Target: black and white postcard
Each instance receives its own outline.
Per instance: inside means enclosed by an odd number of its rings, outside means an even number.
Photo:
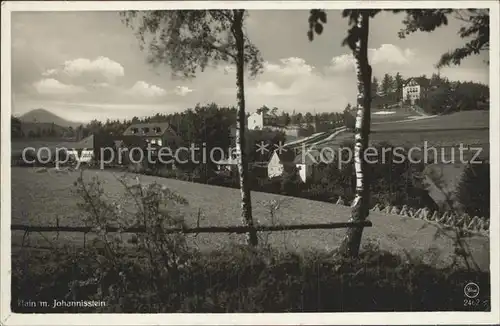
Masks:
[[[500,324],[499,277],[499,3],[494,1],[364,1],[129,1],[2,1],[1,190],[1,325],[183,325]]]

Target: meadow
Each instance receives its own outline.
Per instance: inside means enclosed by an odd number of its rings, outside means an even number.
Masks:
[[[12,223],[39,225],[55,225],[58,218],[60,225],[81,225],[81,212],[77,205],[79,199],[73,192],[73,183],[79,175],[75,171],[69,174],[45,173],[36,173],[35,169],[12,167]],[[373,125],[370,141],[374,143],[387,141],[396,146],[423,146],[426,140],[429,146],[455,146],[461,142],[465,145],[478,145],[483,147],[483,156],[489,156],[489,136],[488,125],[489,111],[469,111],[414,121]],[[140,179],[147,183],[158,182],[167,186],[187,199],[190,204],[184,213],[188,224],[194,225],[200,215],[202,226],[219,226],[240,224],[240,205],[239,190],[141,175]],[[375,213],[371,213],[370,218],[375,225],[365,231],[364,241],[377,240],[383,248],[396,252],[402,252],[410,248],[419,256],[430,250],[439,249],[442,263],[450,259],[453,249],[452,240],[444,237],[433,240],[437,228],[433,225],[422,221]],[[350,213],[349,208],[322,202],[258,192],[252,192],[254,218],[260,223],[270,224],[281,223],[297,224],[304,223],[322,223],[336,221],[346,221]],[[343,229],[330,231],[316,231],[275,232],[267,238],[272,245],[286,249],[324,248],[335,248],[339,243],[344,233]],[[236,242],[241,242],[242,237],[235,235],[213,235],[201,234],[190,238],[195,246],[210,248],[224,246]],[[111,171],[89,170],[85,172],[86,177],[96,176],[104,182],[103,186],[108,196],[116,201],[121,195],[121,186]],[[488,240],[480,237],[469,238],[482,265],[488,267]],[[61,143],[38,141],[12,143],[13,150],[21,150],[26,146],[71,146],[71,143]],[[328,141],[320,146],[337,146],[341,143],[354,138],[352,132],[344,132],[331,141]],[[271,221],[269,204],[272,199],[283,203]],[[81,237],[76,234],[71,234],[69,241],[81,244]],[[453,174],[445,178],[456,180],[460,174],[454,170]],[[325,138],[324,133],[313,136],[314,143],[320,138]],[[20,241],[20,232],[15,232],[14,242]],[[32,235],[32,241],[37,238],[43,242],[40,235]],[[461,128],[472,128],[469,130],[457,130]]]
[[[393,110],[373,110],[371,116],[372,122],[377,124],[380,123],[399,121],[402,121],[421,116],[419,114],[413,111],[398,109]],[[387,112],[389,114],[384,114]]]
[[[79,176],[78,171],[67,174],[51,173],[37,173],[33,168],[12,167],[12,223],[36,225],[56,225],[56,219],[61,226],[82,225],[82,212],[77,205],[80,199],[73,191],[73,183]],[[440,266],[448,265],[454,255],[453,232],[438,232],[438,228],[433,224],[419,220],[380,213],[371,212],[369,219],[373,222],[373,226],[364,230],[363,243],[375,242],[383,249],[402,256],[408,254]],[[200,226],[217,226],[238,225],[240,221],[240,195],[238,189],[220,187],[149,176],[140,176],[140,180],[146,184],[156,182],[166,186],[186,199],[190,204],[181,210],[188,226],[196,226],[199,217]],[[290,224],[340,222],[348,220],[351,211],[348,207],[303,199],[257,192],[252,192],[253,213],[255,220],[262,224]],[[345,228],[337,230],[311,230],[287,232],[275,232],[264,235],[267,243],[278,249],[299,252],[312,249],[333,249],[338,246],[345,232]],[[188,236],[189,243],[201,249],[223,249],[242,242],[243,236],[231,234],[201,234],[194,236]],[[87,180],[96,175],[103,183],[104,191],[109,200],[119,200],[123,193],[123,188],[112,172],[108,171],[86,170],[83,178]],[[478,235],[468,237],[466,241],[470,247],[472,255],[478,265],[486,271],[489,267],[489,239]],[[83,244],[82,234],[69,233],[63,234],[56,240],[54,234],[31,234],[28,243],[39,245],[53,241],[62,241],[78,246]],[[269,208],[270,199],[280,202],[280,207],[272,218]],[[23,232],[12,231],[12,245],[20,245]]]
[[[369,139],[371,144],[387,142],[394,146],[413,147],[423,148],[427,142],[427,147],[432,146],[438,148],[444,147],[446,158],[450,155],[451,147],[458,147],[461,143],[465,147],[469,146],[482,148],[481,157],[485,158],[489,157],[489,111],[465,111],[448,115],[432,117],[424,119],[394,123],[387,121],[383,123],[374,124],[371,128]],[[354,139],[354,132],[347,131],[340,134],[333,140],[322,143],[321,147],[330,147],[335,148],[344,142]]]
[[[53,151],[57,148],[73,148],[78,142],[73,141],[57,140],[49,140],[27,139],[13,139],[11,143],[11,155],[21,155],[24,149],[30,147],[35,148],[35,151],[41,148],[46,147]]]
[[[399,123],[384,123],[376,124],[371,127],[371,131],[388,131],[404,129],[421,130],[433,130],[440,129],[444,130],[449,129],[474,129],[481,128],[485,129],[489,127],[489,111],[473,110],[475,111],[463,111],[445,115],[429,118],[403,122]]]

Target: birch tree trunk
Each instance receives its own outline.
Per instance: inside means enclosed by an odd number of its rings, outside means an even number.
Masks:
[[[236,66],[236,81],[237,91],[238,113],[237,122],[236,145],[239,158],[238,165],[241,199],[241,216],[243,224],[250,227],[254,226],[252,215],[251,196],[248,180],[248,163],[247,156],[245,152],[245,138],[246,122],[245,105],[244,82],[244,36],[242,28],[244,10],[234,10],[234,18],[233,29],[237,49]],[[247,243],[253,246],[257,245],[258,239],[255,231],[250,231],[247,235]]]
[[[357,39],[353,52],[357,77],[357,86],[358,90],[357,99],[357,111],[355,129],[355,136],[354,159],[356,178],[356,186],[355,197],[351,206],[351,222],[361,222],[365,220],[369,213],[369,185],[367,184],[366,165],[366,161],[364,158],[364,153],[368,145],[370,129],[371,79],[371,67],[369,64],[367,55],[369,24],[369,15],[367,11],[360,10],[357,22],[357,26],[359,35]],[[363,227],[351,227],[347,231],[340,248],[342,255],[353,257],[358,255],[362,237]]]

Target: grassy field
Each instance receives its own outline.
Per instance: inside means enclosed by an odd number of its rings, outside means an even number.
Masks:
[[[416,112],[398,109],[393,109],[395,110],[373,110],[371,115],[371,119],[373,123],[379,123],[397,121],[405,120],[409,119],[413,117],[419,116]],[[390,114],[377,114],[380,112],[387,112],[394,112]]]
[[[37,150],[43,147],[47,147],[54,151],[56,147],[63,148],[61,147],[72,148],[78,142],[74,142],[62,140],[48,140],[26,139],[13,139],[11,143],[11,148],[12,154],[21,154],[24,149],[28,147],[33,147]]]
[[[458,146],[461,142],[464,146],[479,147],[483,148],[482,157],[489,157],[489,112],[485,111],[465,111],[443,116],[439,116],[426,119],[396,123],[379,124],[372,126],[370,136],[370,143],[388,142],[395,146],[402,146],[409,147],[416,146],[423,149],[426,141],[428,147],[432,146],[437,148],[442,147]],[[354,133],[346,131],[342,133],[333,140],[322,145],[322,147],[327,146],[337,146],[344,141],[349,140],[354,140]]]
[[[489,141],[489,130],[452,130],[426,131],[424,128],[422,131],[406,130],[400,130],[388,132],[374,132],[370,134],[370,142],[388,142],[397,146],[416,146],[423,147],[426,141],[429,146],[458,146],[461,142],[465,147],[468,145],[484,145],[484,147],[488,147]]]
[[[464,111],[446,115],[431,118],[398,123],[377,124],[371,127],[372,131],[389,131],[403,129],[410,129],[423,130],[428,129],[432,130],[437,129],[462,129],[485,128],[489,128],[489,111]]]
[[[403,146],[407,147],[416,146],[423,149],[427,141],[427,146],[440,147],[445,147],[458,146],[462,143],[464,147],[482,147],[481,157],[489,157],[489,111],[465,111],[427,119],[390,124],[381,124],[373,126],[370,138],[371,143],[384,142],[389,142],[396,146]],[[451,150],[446,149],[445,152]]]
[[[482,148],[481,157],[489,157],[489,130],[474,130],[468,131],[454,130],[432,131],[401,131],[378,133],[370,133],[370,143],[374,144],[383,142],[387,142],[394,146],[400,146],[408,148],[413,147],[417,147],[423,149],[433,147],[438,149],[438,156],[443,151],[446,158],[451,154],[451,147],[456,147],[455,154],[458,160],[458,146],[462,143],[465,149],[467,146],[476,147]],[[345,141],[354,141],[354,134],[351,132],[343,132],[336,138],[323,144],[318,147],[328,147],[335,148]],[[469,152],[473,154],[471,150],[463,153]]]
[[[35,173],[35,169],[12,167],[12,223],[18,223],[36,225],[55,225],[57,217],[61,225],[82,225],[81,213],[77,205],[79,198],[70,190],[79,173],[61,174]],[[381,248],[402,254],[406,251],[427,261],[435,261],[439,265],[449,263],[454,251],[453,242],[449,234],[445,233],[435,238],[437,229],[434,225],[423,221],[378,213],[370,213],[370,219],[375,226],[365,229],[363,241],[377,241]],[[235,225],[240,224],[240,197],[239,190],[147,176],[141,176],[141,180],[146,183],[157,182],[165,185],[187,199],[190,205],[183,210],[188,225],[195,225],[198,213],[201,212],[200,226]],[[271,199],[280,200],[281,206],[275,216],[274,223],[290,224],[301,223],[317,223],[349,220],[350,208],[327,203],[256,192],[252,192],[253,217],[261,223],[272,223],[267,205]],[[299,251],[312,248],[328,249],[338,247],[345,230],[339,230],[313,230],[290,232],[273,232],[268,239],[269,243],[277,248]],[[218,248],[243,240],[241,235],[201,234],[189,237],[190,244],[203,248]],[[489,239],[479,236],[474,236],[467,239],[477,263],[484,269],[489,269]],[[85,180],[95,175],[104,182],[104,190],[111,200],[119,198],[122,192],[122,187],[110,171],[86,171]],[[80,246],[83,242],[81,234],[67,234],[60,238]],[[13,244],[19,244],[24,233],[13,231]],[[40,243],[44,242],[40,235],[32,234],[29,241]],[[49,239],[54,235],[46,234]]]

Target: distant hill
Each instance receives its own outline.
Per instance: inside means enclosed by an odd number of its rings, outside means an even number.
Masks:
[[[33,123],[54,124],[66,128],[70,127],[75,128],[82,124],[77,122],[71,121],[66,120],[47,110],[41,108],[30,111],[19,117],[19,120],[23,123]]]

